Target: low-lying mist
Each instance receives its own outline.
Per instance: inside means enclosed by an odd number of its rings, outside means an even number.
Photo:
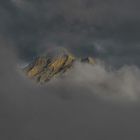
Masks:
[[[110,66],[106,65],[102,62],[96,62],[98,63],[94,65],[79,63],[81,62],[76,62],[72,70],[68,72],[65,76],[53,79],[50,83],[47,83],[43,86],[56,86],[63,89],[63,88],[67,88],[67,90],[71,90],[71,88],[73,92],[77,93],[76,89],[78,89],[79,94],[85,94],[97,96],[105,99],[124,100],[134,101],[139,100],[140,89],[139,85],[140,79],[140,69],[136,66],[124,66],[121,68],[117,70],[114,69]],[[85,89],[84,91],[83,93],[83,89]]]
[[[38,140],[39,139],[43,140],[48,139],[52,140],[56,139],[67,140],[76,139],[86,140],[84,139],[98,138],[102,139],[105,137],[109,139],[114,139],[114,135],[119,138],[122,134],[126,138],[139,137],[137,131],[132,131],[134,125],[138,131],[138,124],[140,115],[139,110],[139,93],[140,71],[137,66],[124,66],[118,70],[112,68],[104,63],[99,61],[94,65],[84,64],[76,62],[73,68],[64,76],[52,80],[44,85],[39,85],[26,77],[22,71],[18,66],[20,61],[15,50],[8,49],[7,44],[3,43],[0,49],[0,61],[1,65],[0,74],[1,75],[0,82],[1,87],[0,90],[1,117],[0,121],[2,130],[0,137],[5,140],[11,139],[29,140],[34,139]],[[128,135],[128,132],[133,132],[133,135]],[[123,129],[119,129],[121,125]]]

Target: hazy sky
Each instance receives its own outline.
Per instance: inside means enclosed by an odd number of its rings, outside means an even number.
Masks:
[[[140,136],[139,132],[140,128],[140,89],[139,85],[140,81],[140,55],[140,1],[136,0],[46,0],[0,0],[0,66],[0,130],[0,139],[5,140],[92,140],[139,140]],[[65,78],[51,81],[48,85],[40,86],[25,78],[18,67],[21,62],[30,60],[40,53],[52,48],[56,48],[61,47],[67,48],[76,55],[81,57],[90,55],[99,59],[104,62],[93,66],[76,63],[72,72]]]

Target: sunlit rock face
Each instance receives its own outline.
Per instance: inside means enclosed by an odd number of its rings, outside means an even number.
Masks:
[[[46,53],[38,57],[26,67],[25,66],[24,71],[26,74],[28,78],[33,79],[39,83],[43,84],[49,81],[53,78],[62,75],[72,68],[75,62],[75,61],[79,61],[83,63],[88,63],[93,65],[95,62],[95,60],[93,58],[89,57],[80,59],[75,57],[74,55],[70,53],[67,50],[63,51],[65,50],[57,52],[50,53]]]

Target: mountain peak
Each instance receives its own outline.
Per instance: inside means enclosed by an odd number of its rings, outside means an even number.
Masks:
[[[27,76],[28,77],[35,80],[40,83],[44,83],[52,79],[53,77],[58,76],[64,73],[72,68],[75,61],[78,61],[78,60],[73,54],[69,53],[66,49],[63,49],[59,52],[49,52],[39,56],[31,63],[26,67],[25,66],[24,70]],[[81,62],[84,63],[95,64],[95,60],[93,58],[89,57],[85,58],[83,58],[79,61]]]

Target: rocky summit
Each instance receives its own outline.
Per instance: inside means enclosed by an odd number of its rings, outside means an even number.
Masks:
[[[65,52],[53,55],[51,55],[48,53],[45,54],[38,57],[34,60],[26,67],[24,69],[25,74],[31,79],[33,79],[42,84],[47,82],[51,80],[53,78],[57,76],[59,76],[65,73],[72,68],[75,61],[79,61],[83,63],[95,64],[95,60],[91,57],[82,58],[82,59],[77,58],[73,55],[67,51],[65,51]]]

